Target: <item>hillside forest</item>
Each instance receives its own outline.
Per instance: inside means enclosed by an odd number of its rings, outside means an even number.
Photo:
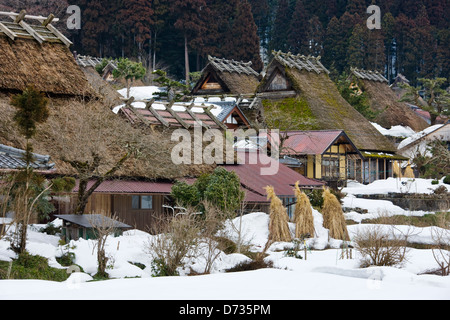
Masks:
[[[400,72],[415,86],[417,79],[443,77],[449,79],[450,63],[450,32],[448,14],[448,0],[230,0],[71,0],[15,0],[1,0],[0,11],[17,11],[25,8],[29,14],[47,15],[51,13],[60,18],[58,27],[65,32],[74,43],[71,49],[79,54],[113,58],[126,57],[142,62],[148,70],[165,69],[174,78],[185,79],[185,75],[202,69],[206,64],[208,55],[244,61],[252,61],[254,70],[261,71],[270,58],[273,50],[319,56],[334,78],[353,67],[380,71],[391,81]],[[366,9],[372,4],[379,6],[381,14],[381,29],[369,29],[365,23],[370,16]],[[69,30],[66,24],[72,13],[68,10],[69,5],[79,6],[81,15],[81,28]]]

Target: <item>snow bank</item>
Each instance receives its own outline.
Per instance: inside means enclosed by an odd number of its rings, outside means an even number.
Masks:
[[[202,276],[152,277],[151,265],[152,261],[147,244],[154,236],[140,230],[131,230],[116,238],[108,238],[106,246],[107,255],[110,259],[107,271],[113,279],[105,281],[91,281],[97,269],[96,254],[96,242],[92,240],[71,241],[68,246],[61,247],[58,243],[59,238],[37,232],[38,227],[31,227],[29,231],[28,249],[31,253],[46,256],[53,267],[62,268],[55,259],[69,249],[75,256],[75,263],[83,268],[84,273],[75,272],[64,282],[28,280],[0,280],[0,300],[11,299],[50,299],[54,300],[77,299],[181,299],[199,300],[230,299],[234,300],[249,299],[345,299],[450,299],[450,277],[419,274],[437,268],[432,251],[427,249],[409,249],[406,263],[397,267],[375,267],[360,269],[357,254],[353,249],[353,260],[343,257],[342,240],[328,239],[328,230],[323,227],[323,218],[319,211],[313,210],[315,230],[314,237],[306,240],[307,252],[300,250],[301,259],[286,256],[285,249],[294,247],[292,242],[272,244],[266,253],[266,261],[273,262],[273,268],[245,272],[225,273],[225,270],[250,259],[241,253],[226,254],[218,251],[218,257],[211,269],[211,274]],[[269,214],[255,212],[228,221],[221,234],[236,242],[240,239],[242,244],[257,252],[262,251],[268,239]],[[391,211],[400,210],[387,201],[358,199],[353,195],[365,192],[380,192],[382,187],[375,183],[367,186],[349,182],[344,200],[345,205],[352,207],[359,206],[369,208],[372,213],[383,208]],[[409,241],[427,244],[433,243],[431,227],[423,228],[403,226],[395,226],[394,231],[398,235],[409,234]],[[205,267],[205,254],[185,259],[186,269],[180,270],[182,276],[191,270],[201,273]],[[9,243],[4,238],[0,242],[0,260],[10,261],[16,255],[8,249]],[[372,225],[356,224],[347,226],[350,237]],[[377,183],[389,190],[397,188],[395,179]],[[419,180],[418,189],[426,190],[428,182]],[[294,232],[294,225],[290,222],[290,230]],[[199,251],[204,253],[207,248],[203,246]]]

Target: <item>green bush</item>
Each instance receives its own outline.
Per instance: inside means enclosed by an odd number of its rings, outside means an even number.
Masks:
[[[437,180],[432,180],[431,183],[433,185],[439,184],[439,181]]]
[[[176,271],[171,271],[164,260],[165,259],[154,259],[151,264],[152,275],[153,277],[170,276],[177,276],[180,274],[175,270]]]
[[[443,183],[448,184],[450,184],[450,175],[446,175],[444,179],[443,178]]]
[[[61,269],[53,268],[48,266],[48,259],[38,255],[32,255],[27,252],[24,252],[18,256],[18,258],[13,261],[9,278],[12,279],[35,279],[57,281],[65,281],[69,276],[65,269]],[[9,262],[2,262],[0,265],[0,279],[6,279],[8,276]]]
[[[220,167],[215,169],[213,173],[209,174],[205,174],[199,177],[194,184],[190,185],[184,182],[176,182],[172,188],[171,192],[171,196],[176,200],[178,204],[184,207],[190,207],[203,212],[205,209],[202,204],[203,199],[212,203],[223,212],[233,212],[239,209],[241,203],[245,195],[241,188],[239,177],[234,172],[230,172],[223,168]]]

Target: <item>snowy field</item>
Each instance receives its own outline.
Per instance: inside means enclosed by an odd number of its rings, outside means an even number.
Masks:
[[[152,259],[146,248],[151,235],[137,230],[131,230],[116,238],[108,237],[107,252],[113,265],[107,270],[112,280],[90,281],[97,268],[95,242],[91,240],[72,241],[70,245],[76,257],[75,263],[81,266],[86,273],[76,272],[65,282],[58,282],[34,280],[0,280],[0,300],[15,299],[42,299],[55,300],[78,299],[108,299],[197,300],[287,300],[295,299],[322,300],[385,300],[398,299],[405,300],[450,299],[450,278],[422,273],[438,268],[431,249],[409,249],[406,261],[400,266],[359,268],[359,258],[353,249],[352,259],[342,257],[341,240],[328,239],[328,230],[323,227],[322,215],[314,209],[315,236],[306,241],[308,249],[305,260],[304,251],[300,251],[303,260],[285,256],[286,249],[292,247],[292,243],[274,243],[268,250],[266,259],[273,262],[273,267],[254,271],[226,273],[225,270],[249,259],[241,253],[227,254],[221,252],[209,275],[187,276],[188,269],[201,273],[205,267],[205,261],[202,257],[186,260],[185,269],[179,269],[181,276],[171,277],[152,277],[151,265]],[[376,216],[386,211],[398,214],[422,215],[427,212],[408,212],[387,201],[356,199],[354,194],[380,193],[380,190],[392,190],[406,187],[394,178],[364,186],[353,182],[345,189],[344,206],[353,206],[369,210],[366,216]],[[240,223],[244,242],[254,251],[261,251],[267,241],[269,218],[267,214],[255,212],[228,222],[222,234],[233,240],[238,240],[236,230]],[[35,231],[41,226],[35,225],[30,228],[27,251],[47,257],[51,266],[61,268],[56,259],[64,250],[58,243],[59,238]],[[432,228],[412,228],[405,226],[396,226],[396,232],[412,234],[411,242],[427,244],[433,243]],[[350,211],[345,217],[358,223],[347,226],[351,238],[362,228],[371,227],[366,224],[359,224],[362,215]],[[430,192],[429,188],[435,188],[440,185],[431,185],[431,180],[416,179],[409,188],[409,192]],[[8,242],[1,240],[0,245],[0,260],[9,260],[15,256],[8,248]],[[130,262],[143,264],[146,268],[142,269]],[[294,232],[294,225],[290,224],[291,231]]]

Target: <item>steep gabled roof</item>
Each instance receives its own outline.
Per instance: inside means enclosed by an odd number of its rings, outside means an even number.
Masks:
[[[383,75],[376,71],[369,71],[353,68],[352,69],[352,75],[358,86],[367,96],[370,107],[377,114],[373,121],[386,128],[390,128],[397,125],[407,126],[416,131],[422,130],[428,126],[427,122],[414,112],[406,103],[400,102],[398,97],[389,85],[388,81]]]
[[[74,58],[68,47],[71,43],[55,28],[51,25],[45,17],[36,17],[13,13],[0,13],[0,90],[10,92],[20,92],[31,86],[40,91],[52,95],[57,95],[69,97],[95,97],[96,95]],[[29,20],[33,22],[24,22]]]
[[[252,61],[246,62],[224,59],[208,56],[208,65],[202,70],[202,74],[200,78],[197,82],[192,91],[192,95],[219,94],[253,94],[255,91],[259,83],[259,73],[251,68]]]
[[[326,68],[321,68],[319,58],[313,60],[318,62],[315,69],[313,68],[299,67],[299,63],[295,64],[291,62],[288,64],[283,62],[290,54],[277,53],[274,58],[267,67],[267,71],[258,89],[258,97],[261,99],[283,99],[287,97],[295,96],[304,101],[309,109],[313,119],[316,121],[316,129],[323,130],[343,130],[359,150],[368,150],[390,152],[395,153],[396,149],[394,145],[385,137],[363,116],[344,99],[339,92],[335,84],[329,77]],[[272,77],[274,72],[281,72],[293,89],[289,91],[270,91],[270,85],[269,81]],[[292,55],[291,59],[295,61],[300,61],[307,58]],[[312,62],[310,57],[308,61]]]

